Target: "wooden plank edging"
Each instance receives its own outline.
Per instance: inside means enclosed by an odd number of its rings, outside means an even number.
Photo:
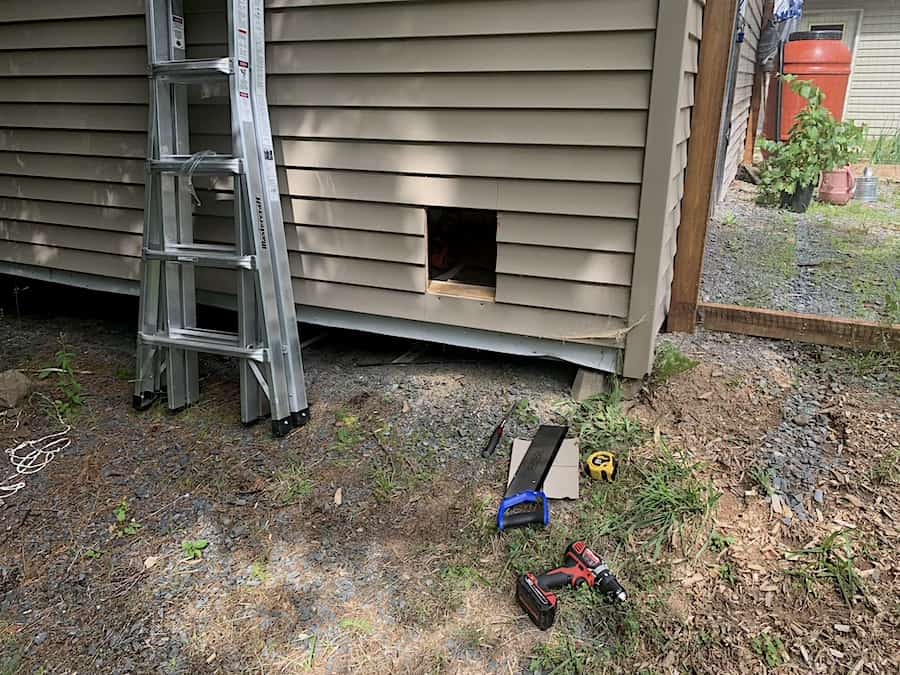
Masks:
[[[698,308],[704,328],[708,330],[734,333],[817,344],[859,349],[892,350],[900,349],[900,325],[889,326],[877,323],[738,306],[712,303],[699,303]]]

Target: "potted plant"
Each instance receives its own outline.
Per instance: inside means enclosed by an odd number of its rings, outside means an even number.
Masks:
[[[811,202],[813,193],[823,172],[831,172],[846,166],[861,152],[864,129],[851,121],[837,122],[829,110],[823,106],[824,93],[811,82],[800,80],[790,75],[781,75],[782,79],[790,84],[793,91],[807,101],[807,106],[797,115],[787,142],[781,143],[764,139],[759,142],[766,157],[762,166],[759,199],[760,203],[789,209],[795,212],[805,212]]]

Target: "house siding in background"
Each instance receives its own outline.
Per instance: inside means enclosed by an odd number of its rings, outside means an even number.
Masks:
[[[853,68],[845,113],[846,118],[866,124],[872,134],[894,134],[900,129],[900,0],[805,0],[802,26],[806,29],[810,24],[847,23],[854,26],[855,36],[847,36],[848,46],[855,50]],[[861,9],[862,13],[861,22],[856,22],[851,15],[858,15]]]
[[[748,125],[756,66],[757,49],[762,28],[765,0],[743,0],[741,7],[743,14],[743,28],[744,40],[737,53],[737,60],[734,92],[729,121],[725,131],[729,134],[722,175],[722,182],[718,194],[720,199],[724,197],[728,188],[734,180],[743,158],[747,139]]]
[[[417,1],[269,0],[267,15],[269,98],[296,299],[301,308],[317,308],[540,338],[597,338],[595,344],[621,347],[609,335],[646,320],[653,338],[665,315],[684,176],[703,4],[696,0],[672,0],[689,19],[690,33],[656,35],[658,0],[530,0],[426,2]],[[140,269],[147,92],[143,0],[8,0],[0,5],[0,261],[22,273],[41,268],[129,282],[136,288]],[[427,292],[426,204],[498,211],[496,303],[437,295]],[[671,41],[684,45],[678,103],[667,101],[679,121],[668,182],[664,240],[635,268],[638,223],[644,223],[642,185],[659,193],[660,185],[646,185],[645,152],[656,49]],[[224,15],[213,10],[221,3],[187,0],[188,42],[195,57],[224,53]],[[228,151],[228,108],[209,98],[192,109],[193,147]],[[226,242],[231,230],[226,186],[211,184],[196,218],[197,238]],[[226,272],[198,269],[198,286],[220,293],[234,287]],[[640,363],[652,358],[652,341],[639,340]]]

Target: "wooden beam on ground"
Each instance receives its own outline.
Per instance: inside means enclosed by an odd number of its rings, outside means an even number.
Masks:
[[[703,36],[700,48],[699,70],[695,87],[695,100],[682,207],[682,218],[678,232],[671,300],[667,326],[669,331],[692,332],[695,327],[706,235],[714,191],[714,182],[731,48],[734,39],[737,4],[736,0],[708,0],[704,11]]]
[[[734,333],[817,344],[871,350],[900,350],[900,326],[888,326],[871,322],[857,321],[828,317],[712,303],[700,303],[698,307],[704,328],[708,330]]]

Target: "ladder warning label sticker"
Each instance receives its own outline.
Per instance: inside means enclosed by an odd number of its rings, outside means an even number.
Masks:
[[[172,32],[171,39],[173,48],[177,50],[183,50],[186,48],[185,41],[185,33],[184,18],[177,15],[172,15]]]

